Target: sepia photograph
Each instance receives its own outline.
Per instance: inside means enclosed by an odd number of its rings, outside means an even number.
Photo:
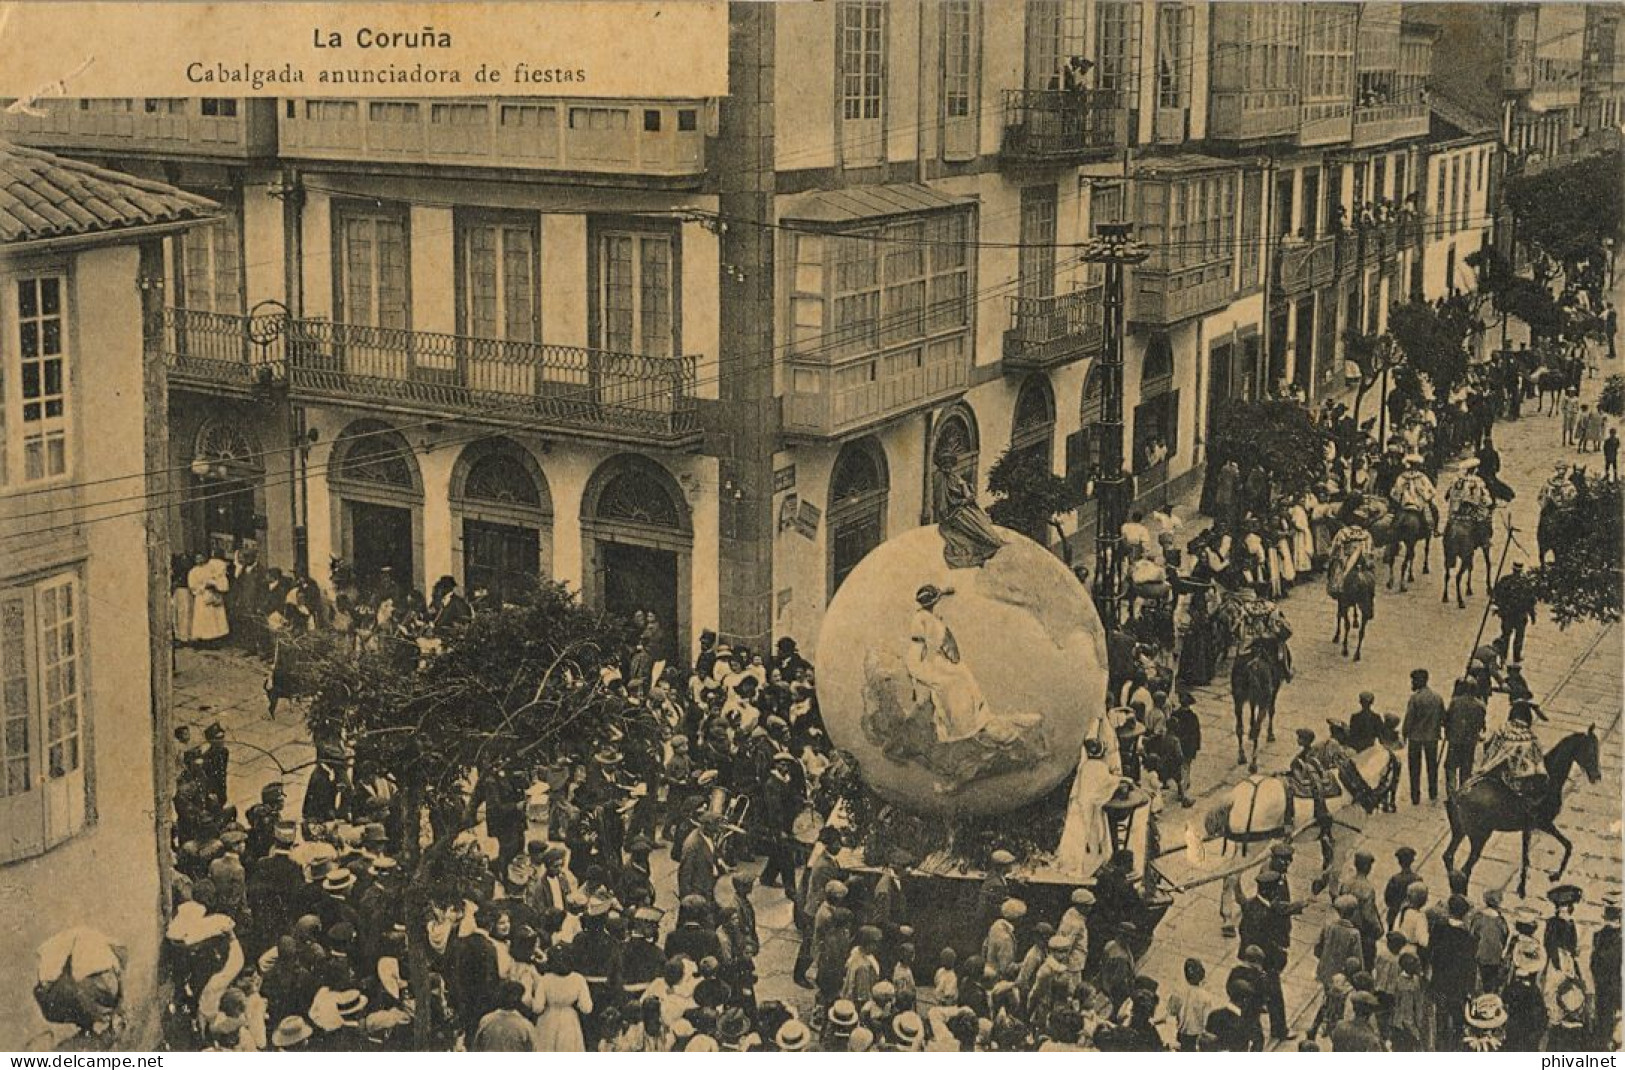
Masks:
[[[1544,1053],[1542,1066],[1610,1067],[1621,1047],[1622,769],[1625,365],[1617,358],[1625,179],[1625,3],[1283,0],[541,0],[519,3],[0,3],[0,1052],[148,1056],[9,1065],[158,1067],[208,1053],[663,1052]]]

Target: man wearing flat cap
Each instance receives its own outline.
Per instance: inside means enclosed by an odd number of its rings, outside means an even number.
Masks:
[[[999,916],[991,923],[983,944],[983,956],[988,965],[993,967],[999,977],[1003,976],[1006,969],[1016,961],[1017,953],[1016,925],[1027,915],[1027,905],[1019,899],[1011,898],[1001,904]]]
[[[1264,1010],[1269,1016],[1271,1040],[1281,1042],[1293,1039],[1296,1035],[1288,1030],[1280,976],[1287,966],[1291,937],[1292,917],[1303,909],[1302,905],[1290,902],[1280,894],[1282,875],[1266,865],[1256,877],[1257,891],[1242,904],[1239,934],[1241,947],[1257,946],[1263,952],[1258,993]]]
[[[1001,848],[993,851],[990,857],[988,869],[981,886],[978,900],[983,924],[989,924],[998,916],[1002,905],[1010,896],[1009,872],[1016,860],[1013,853]]]

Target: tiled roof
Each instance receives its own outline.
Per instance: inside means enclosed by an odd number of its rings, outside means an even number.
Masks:
[[[208,219],[220,214],[215,202],[167,185],[0,141],[0,244],[116,232],[132,228]]]
[[[1478,136],[1497,133],[1497,125],[1474,110],[1436,90],[1429,94],[1429,102],[1433,130],[1440,138],[1451,139],[1462,136]]]
[[[841,224],[962,206],[975,203],[974,198],[949,195],[926,185],[906,183],[880,186],[859,186],[839,190],[811,192],[792,199],[783,214],[786,219],[828,224]]]

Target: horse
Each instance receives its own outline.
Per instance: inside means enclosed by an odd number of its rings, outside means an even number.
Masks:
[[[1492,525],[1487,517],[1468,517],[1453,514],[1447,522],[1442,541],[1443,567],[1443,586],[1441,604],[1449,601],[1451,578],[1454,571],[1456,603],[1459,609],[1465,607],[1462,592],[1462,583],[1465,576],[1467,596],[1473,595],[1474,552],[1482,552],[1486,577],[1493,576],[1490,559]]]
[[[1353,660],[1360,662],[1367,625],[1373,617],[1376,583],[1374,571],[1368,559],[1362,554],[1359,561],[1344,576],[1336,594],[1337,618],[1333,639],[1334,644],[1340,641],[1342,656],[1349,657],[1349,637],[1357,625],[1358,633]]]
[[[1443,858],[1447,870],[1454,869],[1453,858],[1463,838],[1470,843],[1470,852],[1460,872],[1470,876],[1491,833],[1517,831],[1523,835],[1518,891],[1521,898],[1526,890],[1531,832],[1542,831],[1556,840],[1564,850],[1561,862],[1548,878],[1555,883],[1565,873],[1574,845],[1555,826],[1563,805],[1565,786],[1573,766],[1578,763],[1593,784],[1600,780],[1600,744],[1594,726],[1563,738],[1546,756],[1547,783],[1542,796],[1529,801],[1516,797],[1499,777],[1483,776],[1445,804],[1452,834]]]
[[[1423,575],[1430,573],[1429,562],[1433,525],[1423,512],[1412,509],[1398,509],[1385,519],[1387,523],[1380,522],[1371,529],[1376,544],[1387,547],[1384,559],[1388,567],[1387,588],[1392,589],[1394,585],[1395,567],[1402,545],[1404,549],[1404,558],[1399,577],[1401,594],[1407,590],[1407,583],[1414,582],[1414,565],[1417,543],[1424,543],[1421,557]]]
[[[1535,373],[1534,382],[1537,389],[1537,414],[1541,413],[1545,407],[1546,397],[1551,396],[1552,403],[1549,415],[1556,415],[1562,396],[1571,383],[1572,376],[1562,369],[1554,367],[1544,367]]]
[[[1284,670],[1278,639],[1258,638],[1236,657],[1232,667],[1231,680],[1238,750],[1237,765],[1248,762],[1250,772],[1257,772],[1257,756],[1261,729],[1267,728],[1267,741],[1274,742],[1273,720],[1277,695],[1284,681]],[[1250,762],[1243,749],[1242,742],[1244,708],[1250,709],[1249,735],[1252,745]]]

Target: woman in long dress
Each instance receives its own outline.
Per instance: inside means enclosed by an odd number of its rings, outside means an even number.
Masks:
[[[938,742],[947,743],[971,738],[988,725],[991,720],[982,691],[972,672],[962,659],[952,632],[933,610],[939,601],[954,591],[927,585],[917,593],[918,608],[912,619],[907,669],[917,686],[929,692],[934,714],[934,725]]]
[[[572,968],[567,947],[554,947],[549,954],[548,971],[540,980],[535,997],[541,1008],[536,1025],[536,1051],[581,1052],[586,1051],[580,1015],[593,1013],[593,1006],[588,985],[584,977]]]
[[[188,584],[189,567],[184,555],[175,555],[172,561],[172,591],[171,598],[173,633],[173,642],[184,646],[192,642],[193,596]]]
[[[195,642],[213,644],[229,635],[229,626],[225,604],[225,596],[230,586],[226,562],[217,555],[197,563],[188,573],[187,585],[193,597],[191,636]]]
[[[1005,540],[999,535],[985,511],[979,506],[974,488],[961,476],[953,470],[953,458],[945,455],[936,458],[936,468],[932,480],[933,512],[945,543],[944,558],[950,568],[979,567],[1005,545]]]

